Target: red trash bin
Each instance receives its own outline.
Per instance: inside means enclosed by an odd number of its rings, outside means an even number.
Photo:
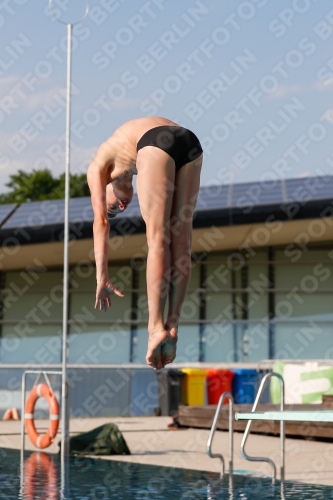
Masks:
[[[212,370],[207,370],[207,377],[206,381],[207,387],[207,397],[209,405],[217,405],[220,397],[224,392],[232,392],[232,380],[234,376],[234,372],[227,369],[214,369]],[[228,403],[228,399],[225,399],[224,405]]]

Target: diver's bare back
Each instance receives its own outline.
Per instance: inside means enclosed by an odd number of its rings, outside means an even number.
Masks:
[[[146,118],[140,118],[129,121],[120,126],[105,143],[105,146],[110,148],[112,155],[115,160],[114,168],[111,176],[110,181],[116,179],[129,170],[135,169],[135,166],[137,154],[137,144],[140,138],[149,130],[155,127],[164,125],[179,126],[178,124],[162,117],[148,117]]]

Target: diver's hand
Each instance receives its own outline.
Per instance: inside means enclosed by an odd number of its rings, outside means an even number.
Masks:
[[[96,300],[94,308],[96,309],[99,308],[102,312],[102,310],[107,311],[107,307],[111,307],[111,293],[114,293],[120,297],[124,297],[124,294],[119,290],[109,281],[104,281],[106,282],[101,282],[97,284],[96,295]]]

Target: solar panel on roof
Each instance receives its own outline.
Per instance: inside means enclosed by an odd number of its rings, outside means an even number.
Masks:
[[[69,219],[71,223],[93,221],[93,211],[91,203],[91,197],[85,197],[83,198],[74,198],[70,200],[69,211]]]
[[[196,209],[198,211],[226,209],[227,207],[234,208],[250,207],[264,205],[276,205],[291,202],[304,202],[313,200],[332,199],[333,187],[333,176],[324,176],[281,180],[269,182],[240,183],[229,185],[218,185],[202,186],[199,191]],[[41,202],[24,203],[15,210],[16,204],[0,206],[0,225],[5,220],[1,228],[6,229],[21,227],[38,227],[50,225],[62,225],[64,221],[64,200],[49,200]],[[70,223],[87,222],[93,222],[93,213],[90,197],[70,199]],[[131,203],[125,211],[117,215],[117,219],[129,217],[141,217],[137,195],[135,194]]]
[[[59,219],[63,218],[63,214],[64,200],[53,200],[49,201],[25,203],[24,202],[6,222],[3,226],[4,229],[15,227],[31,227],[42,226],[56,223]]]
[[[8,205],[0,205],[0,226],[1,226],[8,216],[14,211],[17,204],[10,204]]]
[[[48,201],[25,203],[20,206],[9,220],[4,224],[3,228],[20,227],[39,227],[49,225],[60,225],[64,223],[64,200],[48,200]],[[89,220],[93,220],[93,215],[90,198],[89,196],[84,198],[74,198],[70,200],[69,213],[70,222],[79,222]]]
[[[239,208],[248,206],[273,204],[282,203],[284,200],[281,181],[276,181],[268,183],[263,182],[245,183],[233,184],[232,201],[232,206]]]
[[[202,186],[199,191],[197,201],[196,210],[215,209],[228,207],[228,194],[230,186],[228,185],[211,185],[209,186]]]
[[[287,195],[287,199],[289,202],[296,201],[308,201],[322,199],[328,199],[333,198],[333,176],[324,176],[320,177],[310,177],[294,179],[286,179],[285,182]]]
[[[197,201],[196,210],[202,210],[216,208],[223,208],[227,206],[227,202],[228,196],[229,185],[214,185],[210,186],[204,186],[200,188]],[[136,194],[135,194],[131,203],[125,211],[117,215],[117,218],[121,217],[136,216],[141,216],[141,214],[138,199]]]

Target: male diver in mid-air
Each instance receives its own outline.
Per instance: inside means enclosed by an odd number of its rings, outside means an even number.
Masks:
[[[167,119],[160,117],[151,117],[131,120],[117,129],[109,139],[102,143],[88,169],[87,177],[90,190],[94,216],[93,228],[97,286],[95,307],[106,311],[111,305],[110,295],[112,291],[119,296],[124,296],[109,280],[108,271],[108,259],[109,219],[124,211],[132,199],[133,193],[132,181],[133,175],[137,175],[136,187],[141,214],[145,222],[148,247],[146,278],[147,284],[149,318],[148,323],[148,348],[146,358],[147,363],[158,370],[175,359],[179,319],[190,279],[191,264],[192,221],[198,193],[203,156],[199,140],[192,132]],[[165,319],[163,314],[168,296],[168,311]]]

